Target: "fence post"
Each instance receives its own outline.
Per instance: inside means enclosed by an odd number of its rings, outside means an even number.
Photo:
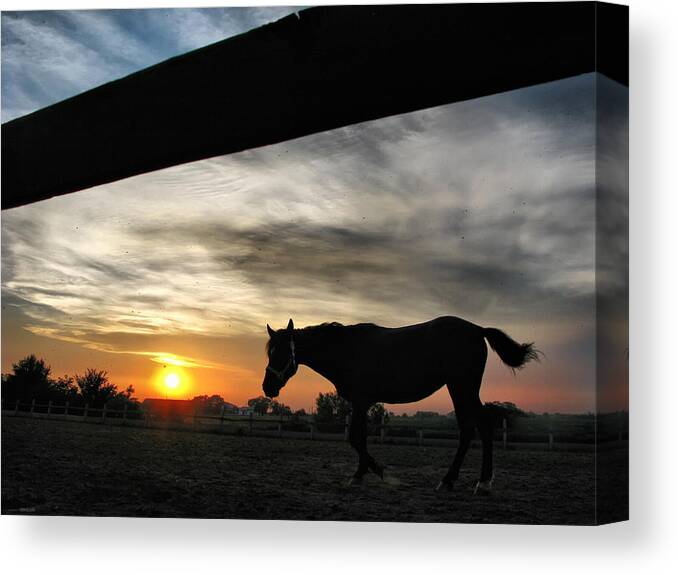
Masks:
[[[418,437],[418,445],[421,447],[423,444],[423,429],[418,429],[417,433]]]
[[[88,416],[88,407],[89,407],[87,402],[86,401],[84,408],[83,415],[83,417],[85,420]]]
[[[32,417],[34,413],[35,403],[35,399],[33,398],[31,402],[30,412],[31,416]]]
[[[17,415],[19,410],[20,401],[18,398],[15,403],[15,407],[14,414]]]
[[[125,421],[127,420],[127,416],[128,404],[129,403],[125,402],[123,410],[123,421]]]
[[[64,415],[67,416],[68,416],[69,403],[67,400],[65,403],[64,411]]]
[[[252,436],[253,430],[253,412],[250,412],[249,415],[249,435]]]
[[[278,437],[281,438],[282,438],[282,429],[283,415],[284,414],[280,413],[280,420],[278,424]]]
[[[346,415],[345,420],[344,437],[344,441],[349,441],[351,416],[350,415]]]
[[[52,402],[51,400],[48,401],[47,414],[49,415],[51,414]]]
[[[549,445],[549,450],[553,450],[554,444],[554,437],[552,432],[550,430],[548,435]]]
[[[310,439],[314,441],[314,437],[315,427],[313,422],[312,421],[309,425],[310,433]]]
[[[222,405],[221,409],[220,418],[220,431],[224,430],[223,429],[224,421],[225,409],[225,405]]]
[[[385,426],[382,419],[382,422],[380,426],[380,443],[382,444],[384,443],[385,431]]]
[[[102,421],[104,424],[106,420],[107,410],[107,403],[104,403],[102,413]]]
[[[507,422],[506,418],[502,418],[502,438],[503,448],[507,450]]]

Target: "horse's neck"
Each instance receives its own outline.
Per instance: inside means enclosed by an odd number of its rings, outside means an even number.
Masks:
[[[347,343],[346,338],[335,334],[316,332],[306,332],[300,330],[294,336],[297,358],[297,362],[307,366],[331,381],[341,377],[346,360],[347,352]]]

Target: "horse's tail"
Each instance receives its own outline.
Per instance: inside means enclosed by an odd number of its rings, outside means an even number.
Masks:
[[[483,328],[483,336],[489,343],[491,347],[499,356],[502,361],[513,370],[521,368],[530,361],[534,360],[539,361],[538,350],[534,348],[534,343],[518,343],[501,330],[494,328]]]

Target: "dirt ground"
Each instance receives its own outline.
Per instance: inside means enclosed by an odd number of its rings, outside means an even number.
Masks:
[[[479,472],[481,453],[476,447],[469,451],[460,479],[453,492],[440,493],[434,490],[454,454],[447,448],[392,445],[371,445],[370,452],[388,467],[384,482],[372,474],[362,485],[348,486],[348,478],[356,466],[356,456],[347,443],[339,442],[227,436],[218,434],[118,427],[63,421],[2,417],[2,514],[334,520],[565,524],[592,524],[594,520],[594,453],[575,453],[495,450],[495,489],[491,496],[473,496],[473,488]]]

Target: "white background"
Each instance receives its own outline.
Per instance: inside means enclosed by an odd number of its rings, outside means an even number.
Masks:
[[[676,169],[678,162],[677,140],[678,3],[668,0],[632,0],[631,5],[631,443],[631,522],[598,528],[569,527],[331,523],[260,521],[55,518],[0,517],[0,561],[5,573],[43,571],[54,573],[90,572],[99,574],[148,571],[179,572],[248,571],[274,573],[390,573],[469,572],[570,574],[574,572],[663,573],[678,569],[678,479],[676,460],[678,449],[678,362],[676,261],[678,218]],[[76,0],[25,2],[0,0],[1,9],[220,6],[237,2],[149,0],[135,2]],[[272,1],[266,4],[292,4]]]

